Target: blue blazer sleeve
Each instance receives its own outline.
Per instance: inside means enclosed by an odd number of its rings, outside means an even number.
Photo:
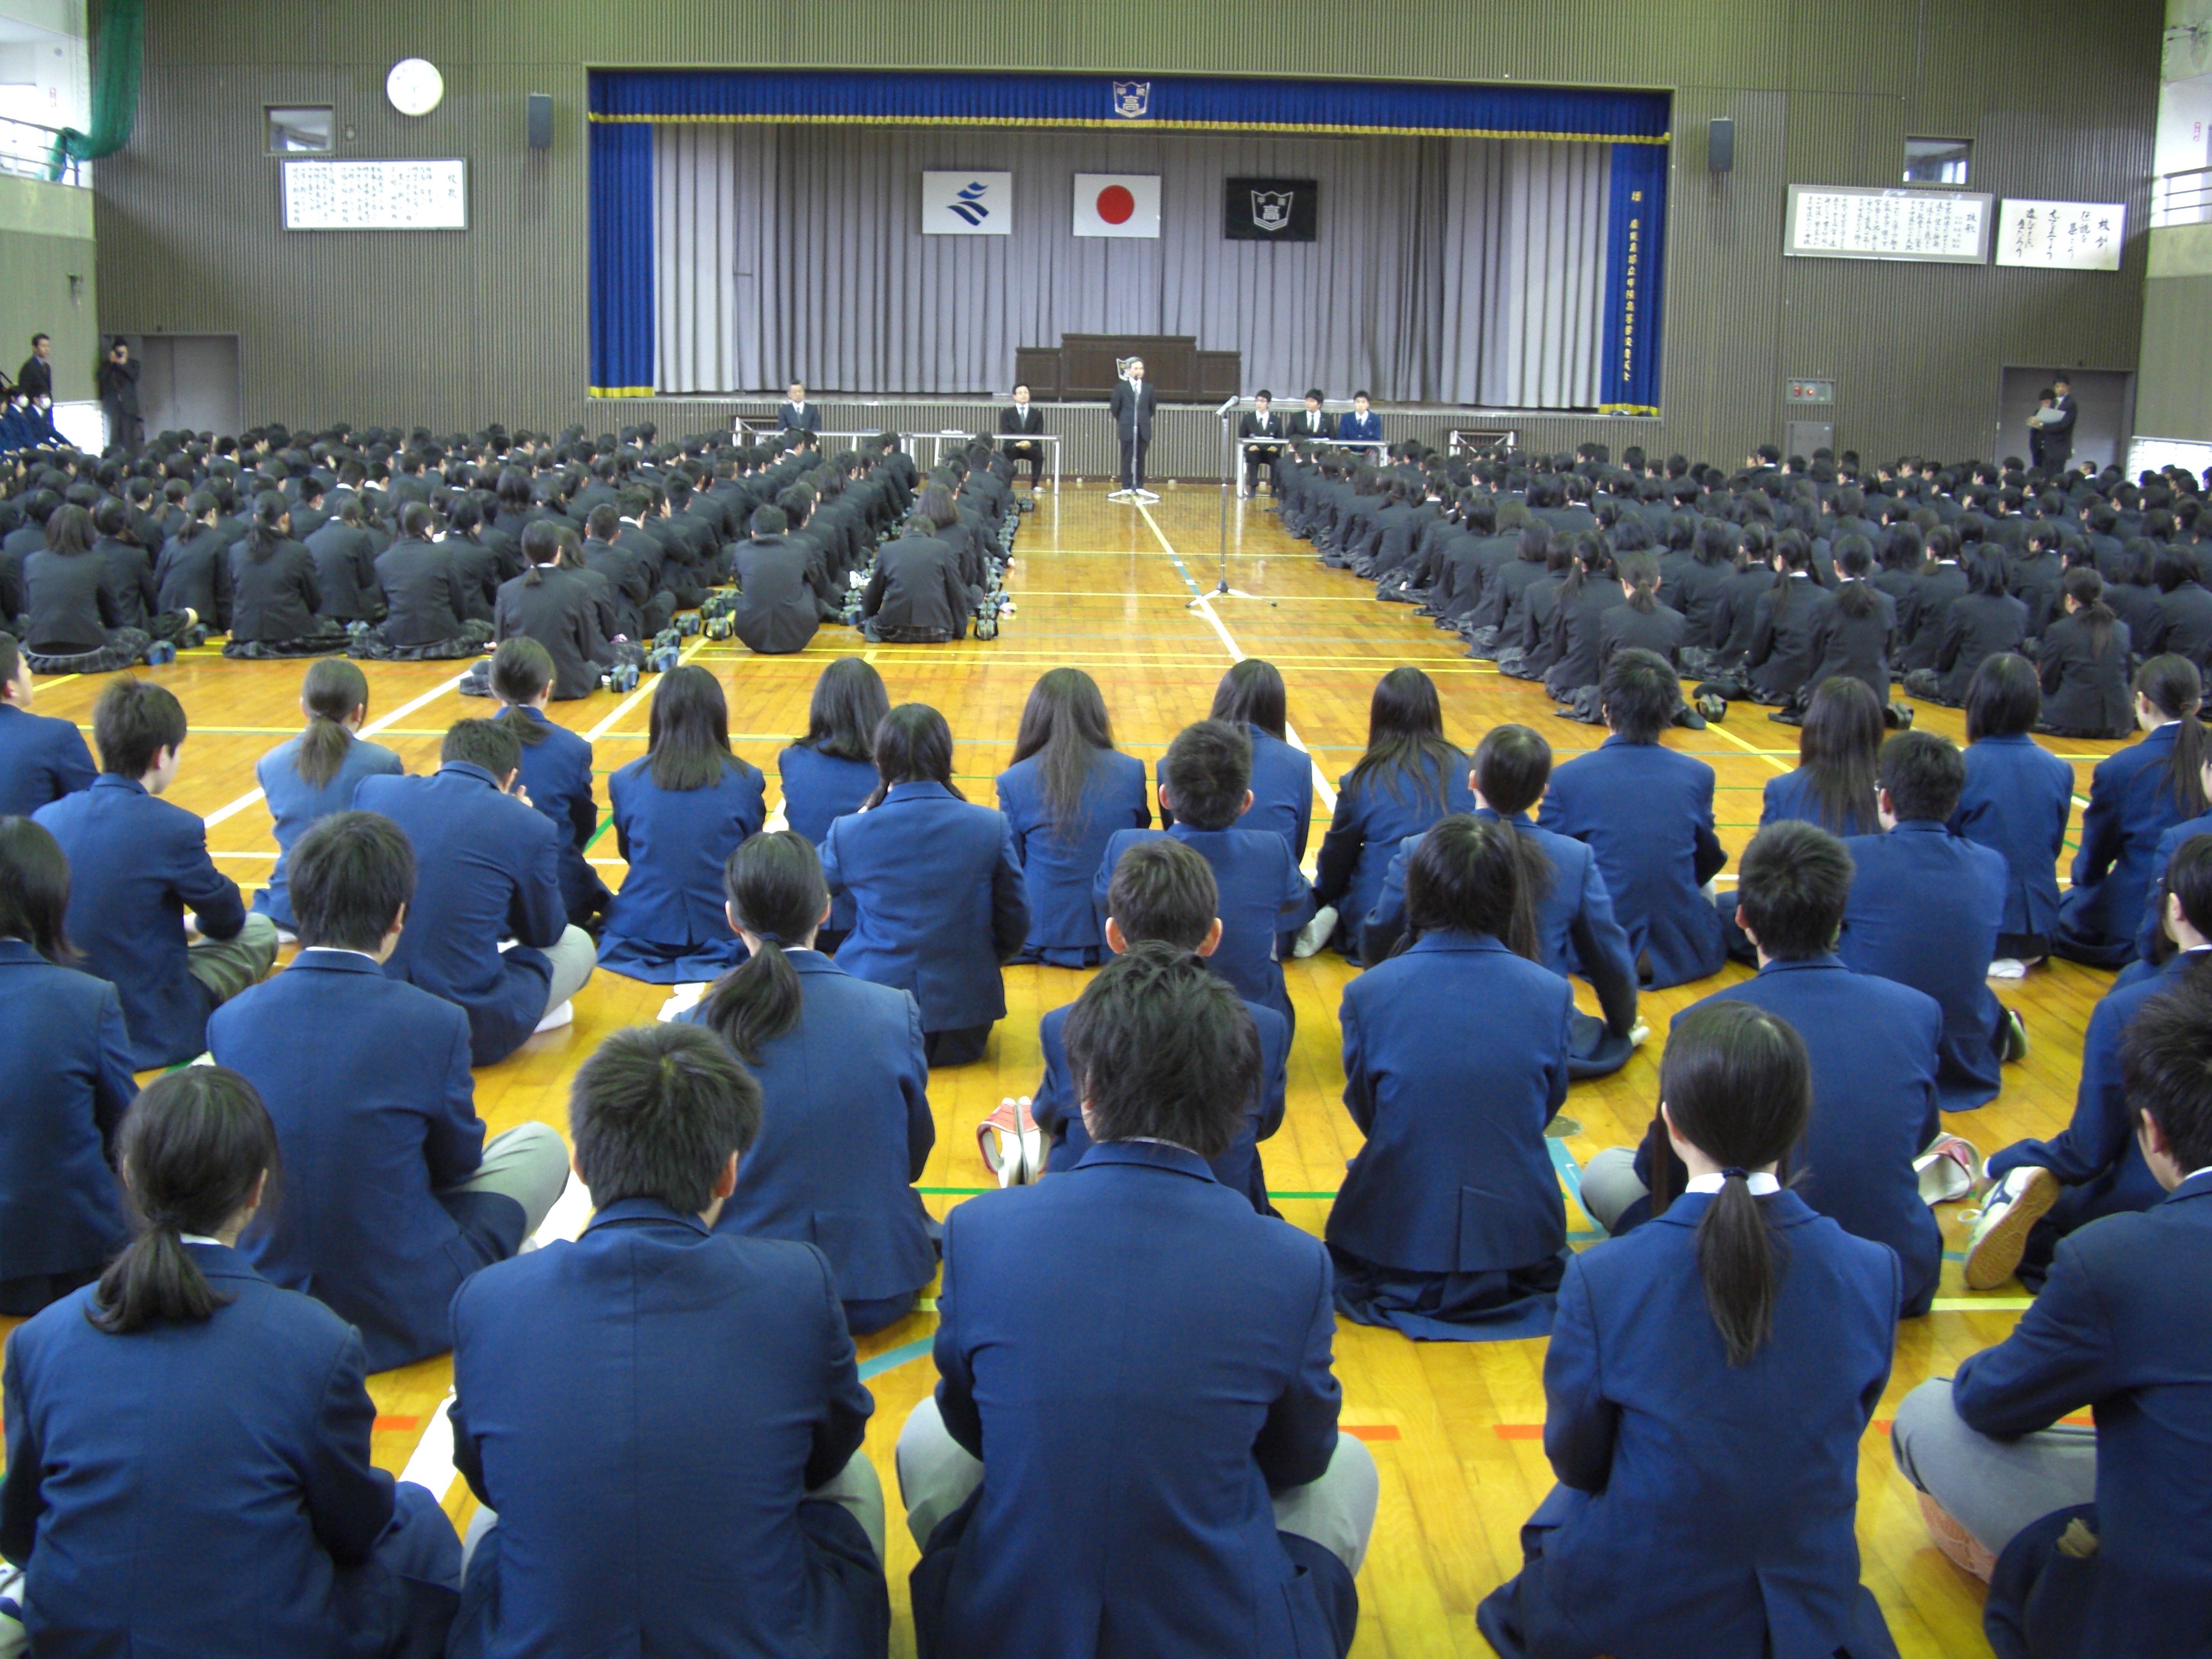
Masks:
[[[1364,842],[1361,795],[1347,787],[1348,780],[1340,781],[1338,803],[1318,855],[1313,891],[1319,904],[1333,903],[1348,890]]]
[[[2126,779],[2108,770],[2115,756],[2100,763],[2093,775],[2090,803],[2084,811],[2079,847],[2071,870],[2072,883],[2077,889],[2100,884],[2119,858],[2124,844],[2125,829],[2122,811],[2126,789]]]
[[[1260,1111],[1255,1126],[1255,1140],[1269,1139],[1279,1131],[1285,1114],[1289,1049],[1288,1028],[1273,1009],[1259,1009],[1259,1015],[1274,1021],[1273,1038],[1266,1026],[1261,1030],[1262,1069],[1259,1098]]]
[[[907,1020],[907,1063],[900,1081],[907,1105],[910,1182],[919,1182],[935,1143],[934,1119],[927,1094],[927,1067],[925,1041],[918,1004],[910,992],[903,995]]]
[[[9,1403],[4,1416],[7,1465],[3,1481],[0,1480],[0,1554],[20,1567],[31,1560],[35,1543],[37,1522],[45,1508],[42,1494],[42,1449],[34,1434],[19,1376],[17,1341],[11,1336],[7,1346],[4,1366],[0,1370],[0,1391]]]
[[[1364,1136],[1371,1134],[1376,1108],[1364,1056],[1364,1044],[1357,1003],[1348,987],[1340,1008],[1343,1067],[1346,1080],[1343,1098],[1347,1112]]]
[[[83,737],[74,725],[65,723],[53,746],[52,761],[60,793],[65,794],[89,789],[97,775]]]
[[[127,1030],[116,988],[103,982],[97,1036],[99,1052],[94,1102],[95,1122],[112,1163],[114,1158],[114,1137],[137,1091]]]
[[[1728,865],[1728,855],[1715,834],[1713,805],[1714,777],[1708,768],[1703,781],[1695,832],[1694,880],[1700,887],[1717,875]]]
[[[1297,1376],[1272,1406],[1254,1448],[1255,1458],[1272,1492],[1279,1492],[1314,1481],[1326,1471],[1336,1449],[1341,1389],[1333,1370],[1331,1347],[1336,1322],[1328,1256],[1317,1250],[1316,1295]]]
[[[197,820],[179,832],[176,853],[179,862],[170,883],[185,906],[195,914],[203,936],[213,941],[234,939],[245,925],[246,911],[238,886],[215,867],[207,851],[204,826]]]
[[[2135,1120],[2126,1100],[2120,1050],[2126,1022],[2140,1006],[2131,997],[2124,1009],[2113,1007],[2110,994],[2093,1012],[2084,1039],[2082,1062],[2075,1109],[2067,1127],[2046,1141],[2025,1139],[1993,1154],[1988,1165],[1992,1180],[1999,1180],[2023,1164],[2048,1168],[2065,1185],[2080,1185],[2117,1166],[2125,1157],[2135,1135]]]
[[[2136,941],[2138,958],[2147,962],[2152,960],[2163,932],[2164,907],[2160,896],[2162,880],[2173,856],[2195,821],[2165,830],[2159,840],[2152,862]]]
[[[1954,1403],[1962,1420],[1979,1433],[2007,1440],[2046,1428],[2108,1392],[2105,1376],[2116,1352],[2110,1323],[2074,1246],[2063,1241],[2045,1285],[2005,1342],[1967,1358],[1954,1382]]]
[[[1079,1112],[1066,1072],[1064,1047],[1050,1023],[1054,1011],[1048,1011],[1040,1024],[1039,1033],[1044,1068],[1031,1102],[1031,1115],[1048,1139],[1057,1140],[1060,1124],[1073,1121]]]
[[[369,1458],[375,1408],[364,1384],[364,1351],[359,1332],[349,1329],[327,1380],[311,1444],[303,1449],[302,1495],[315,1534],[334,1559],[343,1566],[367,1561],[392,1516],[394,1484],[392,1475],[374,1467]]]
[[[1288,846],[1277,836],[1274,842],[1279,854],[1282,882],[1278,901],[1279,908],[1278,923],[1279,930],[1287,932],[1302,927],[1316,915],[1318,906],[1315,888],[1306,880]]]
[[[470,1029],[465,1015],[455,1007],[444,1096],[438,1109],[427,1118],[424,1149],[432,1190],[442,1190],[471,1178],[481,1166],[486,1130],[474,1107]]]
[[[1388,958],[1406,931],[1406,875],[1411,849],[1418,844],[1419,837],[1408,837],[1395,850],[1387,868],[1374,906],[1364,920],[1362,929],[1362,961],[1370,967]]]
[[[586,741],[579,757],[578,776],[569,799],[569,820],[574,846],[580,854],[598,829],[598,817],[592,782],[592,747]]]
[[[1545,1451],[1560,1482],[1570,1487],[1594,1494],[1604,1491],[1608,1482],[1619,1422],[1619,1407],[1603,1396],[1595,1323],[1587,1284],[1577,1263],[1571,1263],[1559,1292],[1554,1325],[1543,1371],[1547,1405],[1544,1436]]]
[[[1028,936],[1031,919],[1026,896],[1025,878],[1010,820],[1000,813],[1000,845],[998,862],[993,876],[993,938],[999,961],[1003,964],[1018,956]]]
[[[816,1488],[835,1478],[860,1448],[875,1404],[858,1376],[854,1347],[827,1260],[816,1249],[812,1252],[821,1279],[823,1296],[822,1321],[830,1342],[823,1387],[823,1415],[815,1426],[804,1480],[807,1489]]]
[[[940,1376],[934,1394],[945,1429],[955,1443],[980,1460],[985,1456],[980,1413],[974,1396],[974,1376],[960,1337],[957,1312],[955,1247],[961,1211],[957,1207],[946,1218],[941,1243],[943,1270],[938,1299],[939,1326],[933,1345],[933,1358]]]
[[[1638,1011],[1638,981],[1626,934],[1617,919],[1595,855],[1585,862],[1580,904],[1570,925],[1570,934],[1584,975],[1598,996],[1609,1033],[1624,1037],[1633,1026]]]
[[[514,937],[521,945],[541,949],[557,944],[568,927],[566,907],[562,896],[559,878],[559,842],[550,820],[532,811],[532,817],[545,831],[528,850],[529,866],[520,873],[510,909],[510,925]]]

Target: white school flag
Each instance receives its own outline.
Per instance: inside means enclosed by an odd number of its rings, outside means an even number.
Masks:
[[[927,171],[922,173],[921,228],[926,234],[1008,235],[1012,234],[1012,173],[1008,172]]]
[[[1073,234],[1079,237],[1127,237],[1157,239],[1160,236],[1160,175],[1078,173],[1073,178]]]

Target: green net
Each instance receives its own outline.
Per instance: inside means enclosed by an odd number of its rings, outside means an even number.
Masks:
[[[64,128],[58,135],[49,157],[49,179],[63,179],[71,161],[96,159],[114,154],[127,143],[133,131],[141,74],[144,0],[107,0],[102,9],[92,52],[89,131]]]

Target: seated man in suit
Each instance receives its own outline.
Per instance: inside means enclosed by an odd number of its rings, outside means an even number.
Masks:
[[[1169,837],[1133,845],[1119,860],[1109,883],[1104,938],[1115,955],[1149,940],[1163,942],[1204,957],[1212,956],[1222,940],[1218,887],[1211,867],[1200,854]],[[1226,1151],[1207,1161],[1218,1182],[1249,1198],[1257,1213],[1272,1214],[1257,1142],[1274,1135],[1285,1113],[1290,1026],[1273,1009],[1247,1000],[1261,1045],[1260,1086],[1248,1103],[1248,1117]],[[1046,1170],[1057,1173],[1074,1168],[1092,1145],[1067,1068],[1065,1030],[1072,1005],[1047,1012],[1039,1026],[1045,1069],[1034,1101],[1033,1118],[1048,1142]]]
[[[1837,951],[1847,968],[1911,986],[1936,998],[1944,1009],[1944,1034],[1937,1082],[1943,1111],[1964,1111],[1984,1106],[1998,1093],[2000,1060],[2017,1060],[2027,1053],[2027,1034],[2018,1015],[2003,1008],[1985,981],[2002,919],[2009,876],[2002,854],[1950,833],[1948,826],[1965,786],[1964,758],[1952,742],[1929,732],[1907,732],[1891,738],[1881,750],[1877,805],[1885,832],[1845,841],[1856,870]]]
[[[1044,465],[1047,445],[1031,440],[1043,430],[1042,411],[1031,406],[1030,388],[1026,384],[1017,384],[1012,390],[1012,405],[1000,413],[1000,433],[1007,435],[1002,446],[1003,454],[1016,466],[1027,464],[1031,496],[1021,504],[1021,511],[1035,511],[1035,494]]]
[[[787,536],[788,520],[781,507],[765,505],[751,515],[751,537],[734,550],[734,576],[741,594],[732,620],[735,635],[757,654],[787,654],[801,651],[812,641],[820,621],[835,618],[827,575],[810,544]]]
[[[441,768],[432,776],[366,778],[356,789],[355,807],[389,817],[404,831],[415,853],[417,877],[410,922],[385,965],[385,972],[459,1005],[470,1018],[472,1063],[489,1066],[510,1054],[535,1032],[568,1024],[574,1015],[569,1000],[587,982],[597,960],[591,935],[569,923],[560,881],[560,832],[520,788],[520,743],[515,728],[504,721],[463,720],[449,729],[441,747]]]
[[[1254,441],[1282,439],[1286,435],[1283,419],[1273,410],[1271,392],[1263,388],[1255,394],[1254,409],[1239,418],[1238,434],[1244,467],[1241,496],[1250,499],[1255,493],[1261,469],[1267,469],[1272,479],[1274,467],[1285,451],[1284,443]],[[1279,487],[1271,486],[1278,495],[1281,493]]]
[[[579,1071],[570,1097],[570,1135],[596,1212],[582,1236],[484,1269],[454,1297],[453,1462],[485,1507],[471,1524],[453,1653],[884,1655],[890,1615],[884,1569],[884,1494],[860,1443],[874,1403],[861,1384],[831,1267],[814,1244],[714,1230],[762,1123],[761,1087],[719,1036],[697,1025],[669,1023],[617,1031]]]
[[[819,407],[809,404],[806,398],[806,389],[802,381],[793,380],[787,388],[787,401],[776,411],[783,433],[818,434],[822,429],[822,416]]]
[[[0,816],[29,815],[63,796],[90,787],[96,775],[89,752],[75,722],[33,714],[33,676],[15,635],[0,631]]]
[[[1727,957],[1721,919],[1704,890],[1728,861],[1713,829],[1714,772],[1706,763],[1663,749],[1659,740],[1683,705],[1675,671],[1650,652],[1629,648],[1615,653],[1601,681],[1602,712],[1611,734],[1599,748],[1555,769],[1539,817],[1540,826],[1589,844],[1644,982],[1657,990],[1719,972]]]
[[[1334,437],[1339,444],[1359,442],[1379,446],[1382,437],[1382,425],[1379,415],[1372,410],[1368,392],[1363,390],[1354,393],[1353,410],[1339,420]],[[1382,459],[1378,448],[1370,448],[1366,453],[1371,459],[1378,461]]]
[[[72,877],[66,929],[88,972],[115,985],[120,998],[135,1067],[143,1070],[191,1060],[204,1051],[206,1021],[212,1010],[263,979],[275,962],[276,927],[267,915],[248,912],[235,884],[216,869],[207,851],[205,826],[198,816],[157,799],[176,779],[188,723],[174,694],[149,680],[127,677],[108,684],[95,708],[93,726],[103,769],[90,787],[65,795],[34,813],[63,849]],[[201,940],[189,945],[180,920],[185,909],[194,912]]]
[[[1314,442],[1324,442],[1333,440],[1336,434],[1336,421],[1324,409],[1325,394],[1320,387],[1310,388],[1304,396],[1304,410],[1295,417],[1291,431],[1291,438]]]
[[[1805,1139],[1790,1162],[1805,1172],[1791,1188],[1808,1205],[1857,1237],[1891,1246],[1902,1264],[1901,1317],[1926,1314],[1938,1284],[1942,1240],[1933,1213],[1919,1190],[1914,1160],[1942,1133],[1936,1083],[1942,1011],[1932,998],[1907,986],[1850,970],[1833,952],[1854,874],[1844,842],[1810,823],[1788,819],[1759,832],[1743,855],[1735,902],[1739,923],[1759,951],[1759,975],[1707,998],[1683,1013],[1720,1001],[1748,1001],[1790,1024],[1805,1041],[1811,1066],[1813,1108]],[[1638,1149],[1610,1148],[1592,1157],[1583,1173],[1580,1199],[1590,1217],[1616,1237],[1641,1224],[1685,1190],[1688,1173],[1656,1122]]]
[[[1283,835],[1273,829],[1245,829],[1238,823],[1251,803],[1252,744],[1244,728],[1218,720],[1196,722],[1178,733],[1158,763],[1158,796],[1165,830],[1117,830],[1108,842],[1094,884],[1094,903],[1102,919],[1110,915],[1111,877],[1128,848],[1150,840],[1171,837],[1193,848],[1212,866],[1224,934],[1208,964],[1245,1000],[1267,1007],[1296,1027],[1277,949],[1278,935],[1294,933],[1313,916],[1313,891]]]
[[[2158,1659],[2212,1652],[2212,1510],[2204,1502],[2204,1447],[2212,1441],[2212,1302],[2203,1295],[2203,1264],[2212,1243],[2212,999],[2199,968],[2142,1006],[2124,1043],[2124,1086],[2137,1145],[2161,1194],[2146,1212],[2106,1216],[2063,1242],[2041,1292],[2006,1341],[1963,1361],[1954,1379],[1926,1381],[1899,1404],[1892,1437],[1898,1467],[1917,1488],[1936,1540],[1955,1562],[1992,1579],[1984,1626],[1999,1653],[2082,1659],[2107,1654]],[[2095,1427],[2066,1426],[2061,1419],[2092,1410]]]
[[[568,1153],[558,1133],[544,1123],[526,1122],[487,1143],[473,1101],[468,1018],[455,1006],[378,971],[398,944],[416,882],[413,854],[397,825],[372,813],[349,811],[325,819],[294,846],[287,887],[302,949],[286,971],[219,1008],[209,1022],[210,1053],[252,1083],[274,1123],[286,1177],[285,1201],[248,1233],[241,1248],[264,1279],[316,1297],[362,1332],[368,1371],[382,1371],[450,1348],[449,1304],[460,1282],[478,1267],[513,1256],[566,1188]]]
[[[1111,961],[1086,988],[1065,1026],[1070,1073],[1094,1146],[1072,1172],[963,1204],[947,1218],[935,1358],[941,1382],[906,1421],[896,1454],[901,1494],[922,1558],[911,1583],[920,1650],[951,1659],[1073,1659],[1106,1654],[1243,1659],[1347,1652],[1357,1621],[1356,1578],[1372,1526],[1379,1483],[1364,1444],[1338,1432],[1331,1267],[1320,1241],[1260,1214],[1215,1180],[1206,1162],[1231,1146],[1260,1081],[1257,1034],[1235,994],[1185,949],[1154,941]],[[1076,1311],[1036,1287],[1093,1282],[1112,1263],[1111,1316]]]

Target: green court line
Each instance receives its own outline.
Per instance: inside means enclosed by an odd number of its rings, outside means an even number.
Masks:
[[[585,845],[584,851],[588,853],[612,825],[611,815],[602,819]]]

